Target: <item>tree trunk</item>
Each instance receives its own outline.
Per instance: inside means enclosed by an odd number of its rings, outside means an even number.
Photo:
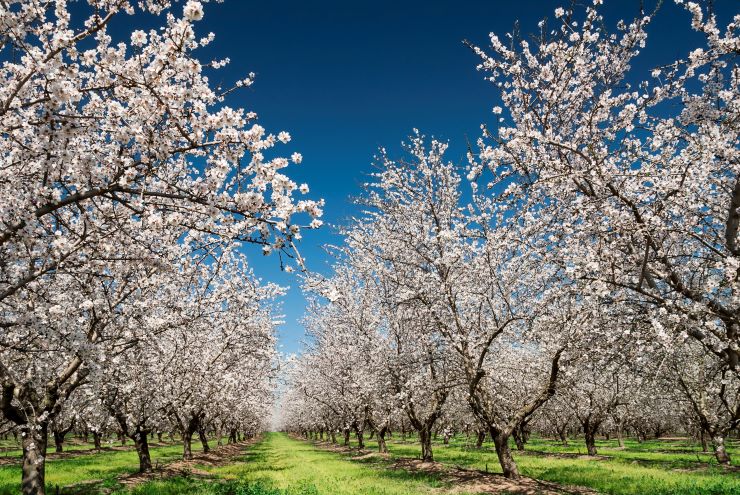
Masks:
[[[163,433],[160,431],[161,432],[157,432],[157,441],[159,444],[163,443],[163,439],[162,437]]]
[[[386,425],[379,430],[377,434],[378,450],[381,453],[387,453],[388,451],[386,442],[385,437],[388,429]]]
[[[508,443],[508,436],[501,433],[495,435],[492,431],[491,435],[493,439],[499,461],[502,468],[503,475],[507,478],[512,479],[518,479],[520,476],[517,466],[512,456]]]
[[[93,434],[94,449],[98,451],[102,450],[101,449],[101,437],[102,437],[101,433],[94,431]]]
[[[53,431],[53,436],[55,447],[55,452],[58,453],[62,453],[63,451],[63,444],[65,435],[64,432],[58,431]]]
[[[137,429],[134,434],[133,438],[138,456],[140,465],[139,472],[143,473],[152,471],[152,464],[148,444],[146,430]]]
[[[589,427],[584,429],[585,436],[585,440],[587,451],[589,456],[597,456],[597,451],[595,445],[595,431]]]
[[[518,427],[513,431],[513,435],[516,447],[518,451],[524,451],[524,448],[525,449],[523,436],[520,431]]]
[[[45,495],[45,457],[48,440],[48,426],[46,423],[36,424],[33,423],[20,426],[23,452],[22,467],[22,491],[23,495]]]
[[[185,430],[183,433],[183,460],[189,460],[193,458],[192,453],[192,439],[193,431],[189,430]]]
[[[618,444],[620,448],[624,448],[625,446],[623,436],[623,430],[621,425],[618,425],[617,428],[616,432],[617,436]]]
[[[337,443],[336,436],[336,432],[333,428],[331,431],[330,429],[330,435],[332,445]]]
[[[484,442],[486,437],[486,432],[483,430],[477,432],[476,447],[478,449],[482,448]]]
[[[563,426],[563,427],[558,429],[558,434],[561,442],[564,447],[567,447],[568,445],[567,430],[567,426]]]
[[[345,428],[343,432],[344,434],[344,444],[342,444],[346,447],[349,447],[350,443],[350,430],[349,428]]]
[[[201,427],[198,430],[199,439],[200,439],[204,453],[206,453],[210,452],[210,448],[208,444],[208,440],[206,435],[205,428]]]
[[[704,430],[702,428],[700,435],[700,440],[702,447],[702,451],[706,453],[707,451],[708,453],[707,435],[706,435]]]
[[[421,460],[425,462],[433,461],[432,441],[432,437],[431,433],[428,428],[423,428],[419,430],[419,437],[421,445],[422,452],[421,453]]]
[[[726,450],[725,444],[725,440],[724,435],[717,433],[712,438],[712,444],[714,451],[715,456],[719,464],[730,465],[730,459],[729,455]]]
[[[364,432],[362,429],[356,428],[355,432],[358,443],[358,448],[363,450],[365,446],[364,441]]]

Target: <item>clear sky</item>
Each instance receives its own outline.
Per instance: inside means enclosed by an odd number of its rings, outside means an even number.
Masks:
[[[258,112],[261,124],[274,133],[286,129],[294,137],[285,155],[297,150],[305,156],[302,164],[288,169],[292,179],[310,184],[312,197],[326,199],[324,220],[328,225],[318,231],[306,231],[300,248],[310,269],[327,273],[329,260],[320,246],[341,241],[332,226],[343,224],[355,211],[349,198],[357,195],[371,168],[372,157],[380,145],[399,155],[400,143],[416,126],[425,134],[451,142],[448,158],[464,162],[466,135],[472,142],[479,136],[481,123],[494,121],[490,109],[498,103],[493,86],[475,69],[478,60],[462,42],[465,38],[481,46],[487,46],[488,33],[506,34],[518,19],[522,35],[536,31],[538,20],[552,16],[554,8],[571,4],[566,0],[471,1],[367,0],[337,1],[268,1],[228,0],[205,5],[205,18],[195,26],[199,35],[215,32],[216,40],[201,57],[229,57],[232,63],[220,72],[228,83],[253,71],[257,74],[256,83],[229,103]],[[647,77],[650,67],[685,56],[701,39],[689,30],[690,17],[670,0],[666,1],[649,31],[648,48],[634,67]],[[277,258],[263,258],[256,250],[251,262],[259,276],[291,287],[281,309],[286,321],[280,330],[281,351],[298,352],[303,334],[300,319],[305,305],[294,274],[279,273]],[[611,26],[619,18],[632,19],[638,12],[640,0],[606,0],[603,10]],[[724,20],[738,12],[736,0],[717,0],[716,9]],[[141,27],[134,18],[128,30]],[[650,9],[654,1],[646,0]]]

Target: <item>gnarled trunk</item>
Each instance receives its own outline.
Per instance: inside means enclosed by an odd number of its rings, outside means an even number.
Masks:
[[[387,453],[388,451],[386,441],[385,439],[388,428],[387,426],[383,426],[377,433],[378,451],[381,453]]]
[[[516,447],[518,451],[525,451],[525,441],[524,434],[520,427],[516,427],[513,432],[513,435]]]
[[[589,456],[597,456],[597,451],[595,445],[595,429],[589,428],[584,429],[585,436],[585,440],[587,451]]]
[[[139,428],[138,427],[132,436],[139,459],[140,466],[138,472],[143,473],[152,471],[152,463],[148,445],[147,435],[147,431]]]
[[[422,451],[421,452],[421,460],[426,462],[429,461],[433,461],[432,441],[432,437],[431,433],[427,427],[424,427],[419,430],[419,437]]]
[[[65,435],[66,434],[62,431],[54,430],[53,432],[53,436],[55,447],[55,452],[58,453],[62,453],[63,451],[63,446]]]
[[[101,449],[101,440],[102,434],[98,432],[94,431],[93,434],[94,449],[98,451],[102,450]]]
[[[568,445],[567,430],[567,426],[563,426],[557,430],[558,434],[558,435],[563,446],[567,447]]]
[[[48,423],[42,423],[37,424],[31,423],[20,426],[22,441],[23,456],[22,461],[22,484],[21,486],[23,495],[45,495],[45,456],[48,439]]]
[[[358,448],[362,450],[365,446],[364,441],[364,432],[361,428],[357,427],[356,426],[355,431],[356,436],[358,443]]]
[[[719,464],[730,465],[730,459],[729,455],[726,450],[725,443],[725,438],[723,434],[717,432],[712,438],[712,444],[715,456]]]
[[[183,460],[189,460],[193,458],[192,451],[192,439],[193,431],[187,428],[183,433]]]
[[[199,426],[198,431],[199,439],[200,439],[204,453],[206,453],[210,452],[210,448],[208,444],[208,440],[206,434],[205,428]]]
[[[476,444],[475,446],[480,449],[485,441],[486,433],[484,430],[481,430],[477,432]]]
[[[344,441],[343,445],[346,447],[349,447],[350,443],[350,434],[351,432],[349,428],[345,428],[343,431],[344,437]]]
[[[508,443],[509,436],[503,433],[497,433],[491,432],[497,454],[502,470],[504,477],[511,479],[518,479],[520,475],[516,464],[511,453]]]

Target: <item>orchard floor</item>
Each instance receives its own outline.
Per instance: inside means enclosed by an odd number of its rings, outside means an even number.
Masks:
[[[514,484],[495,473],[499,470],[495,454],[489,444],[479,449],[472,448],[465,437],[456,438],[447,446],[435,442],[435,463],[422,463],[416,459],[420,450],[414,439],[393,438],[389,443],[390,455],[380,455],[374,452],[375,442],[367,441],[365,449],[339,447],[323,442],[309,442],[278,433],[268,433],[256,443],[227,446],[209,454],[197,454],[194,461],[186,463],[177,460],[181,452],[180,445],[159,445],[152,448],[152,455],[159,468],[153,478],[134,475],[138,463],[133,450],[111,450],[97,454],[86,453],[82,445],[66,456],[49,459],[47,473],[48,494],[89,495],[111,494],[148,495],[200,494],[213,495],[361,495],[521,493],[532,494],[587,494],[740,495],[740,466],[720,467],[695,445],[683,439],[665,439],[641,443],[628,441],[625,449],[618,449],[615,442],[599,441],[600,456],[588,459],[582,442],[574,441],[566,448],[551,440],[532,439],[524,452],[515,452],[515,458],[525,479]],[[0,465],[0,494],[18,494],[20,470],[17,464]],[[732,443],[730,452],[740,461],[740,450]]]

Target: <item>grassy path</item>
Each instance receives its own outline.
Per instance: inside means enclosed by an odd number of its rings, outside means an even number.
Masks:
[[[263,441],[249,449],[242,462],[209,470],[214,474],[227,479],[238,480],[242,483],[260,485],[292,495],[299,494],[344,495],[348,494],[367,495],[410,495],[434,493],[440,484],[433,476],[422,473],[410,473],[399,470],[391,470],[381,466],[349,461],[341,454],[319,450],[306,442],[295,440],[282,433],[268,433]],[[274,493],[268,489],[264,493]]]

